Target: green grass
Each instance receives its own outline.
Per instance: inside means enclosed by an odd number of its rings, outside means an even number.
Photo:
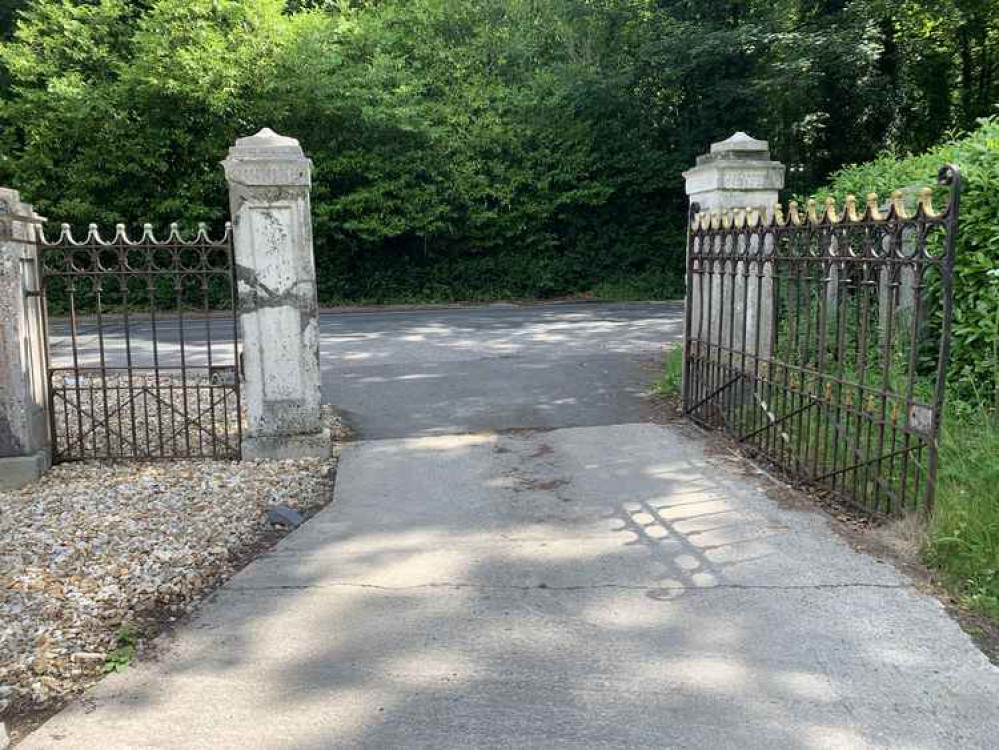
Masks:
[[[681,391],[683,358],[682,347],[678,346],[666,352],[663,365],[663,373],[654,386],[655,392],[662,396],[671,397],[680,397]]]
[[[955,591],[969,606],[999,620],[999,423],[983,409],[961,410],[951,408],[943,427],[935,504],[930,520],[926,560],[944,575]]]

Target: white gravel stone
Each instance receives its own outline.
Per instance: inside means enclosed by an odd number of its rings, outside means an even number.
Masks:
[[[81,691],[102,675],[105,654],[115,649],[117,634],[123,625],[150,636],[158,623],[185,615],[201,597],[232,573],[235,565],[263,536],[274,534],[266,519],[269,508],[279,503],[305,513],[330,501],[333,461],[305,460],[272,462],[174,461],[117,463],[87,462],[56,466],[38,482],[18,491],[0,492],[0,718],[19,707],[44,708]],[[343,434],[338,419],[328,413],[325,420],[338,444]]]

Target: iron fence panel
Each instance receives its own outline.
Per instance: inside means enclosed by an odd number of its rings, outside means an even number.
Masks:
[[[242,429],[237,294],[231,229],[228,225],[221,239],[211,239],[202,224],[193,239],[184,239],[175,224],[166,239],[158,240],[147,224],[140,239],[132,241],[121,224],[112,239],[104,240],[92,224],[85,239],[76,241],[65,224],[58,238],[50,241],[39,231],[39,271],[47,312],[49,410],[54,462],[90,459],[239,458]]]
[[[903,191],[895,191],[887,208],[880,207],[876,195],[870,194],[863,209],[849,196],[841,213],[830,199],[820,211],[812,200],[803,213],[792,202],[786,217],[778,205],[765,216],[753,210],[702,213],[697,205],[691,207],[688,236],[683,392],[684,412],[703,426],[721,429],[798,480],[824,489],[845,502],[871,513],[894,515],[932,503],[952,316],[954,245],[959,213],[960,173],[953,165],[940,169],[938,191],[950,190],[945,209],[934,209],[932,188],[919,190],[915,211],[908,211]]]

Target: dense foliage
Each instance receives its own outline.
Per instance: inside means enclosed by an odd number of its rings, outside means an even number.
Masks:
[[[225,220],[226,195],[218,162],[234,139],[265,125],[299,138],[316,165],[313,202],[322,300],[421,300],[555,295],[585,291],[662,297],[679,293],[684,205],[682,172],[709,143],[740,129],[770,140],[776,157],[791,165],[791,189],[809,190],[842,164],[865,161],[884,148],[920,151],[954,130],[965,131],[999,99],[999,21],[986,0],[947,0],[933,4],[879,0],[345,0],[334,2],[261,0],[28,0],[0,6],[0,89],[0,182],[17,187],[49,218],[76,222]]]
[[[956,394],[999,407],[999,212],[999,120],[993,118],[982,121],[978,129],[968,136],[948,142],[918,155],[902,158],[884,155],[870,162],[843,169],[833,176],[829,191],[841,197],[849,193],[861,195],[873,190],[885,197],[893,188],[935,184],[938,167],[946,163],[958,164],[964,177],[956,248],[953,339],[949,377]]]

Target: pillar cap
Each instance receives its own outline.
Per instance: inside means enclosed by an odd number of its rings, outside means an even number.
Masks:
[[[311,184],[311,161],[305,155],[297,139],[278,134],[269,128],[264,128],[253,135],[239,138],[229,150],[227,157],[222,163],[227,179],[231,182],[249,186],[307,186]]]
[[[292,157],[305,158],[298,140],[292,137],[279,135],[270,128],[265,127],[253,135],[238,138],[234,146],[229,149],[229,158]]]
[[[743,131],[738,131],[724,141],[713,143],[710,148],[710,154],[733,153],[757,153],[766,155],[762,158],[769,158],[769,146],[767,141],[754,138]]]
[[[34,211],[32,204],[22,201],[20,192],[14,189],[4,187],[0,187],[0,218],[11,218],[32,223],[42,223],[46,218],[39,215]]]
[[[703,208],[744,208],[748,206],[763,207],[771,205],[777,198],[777,192],[784,187],[785,166],[779,162],[771,160],[767,141],[757,139],[740,130],[727,139],[712,144],[708,153],[697,157],[695,166],[684,173],[686,193]]]

